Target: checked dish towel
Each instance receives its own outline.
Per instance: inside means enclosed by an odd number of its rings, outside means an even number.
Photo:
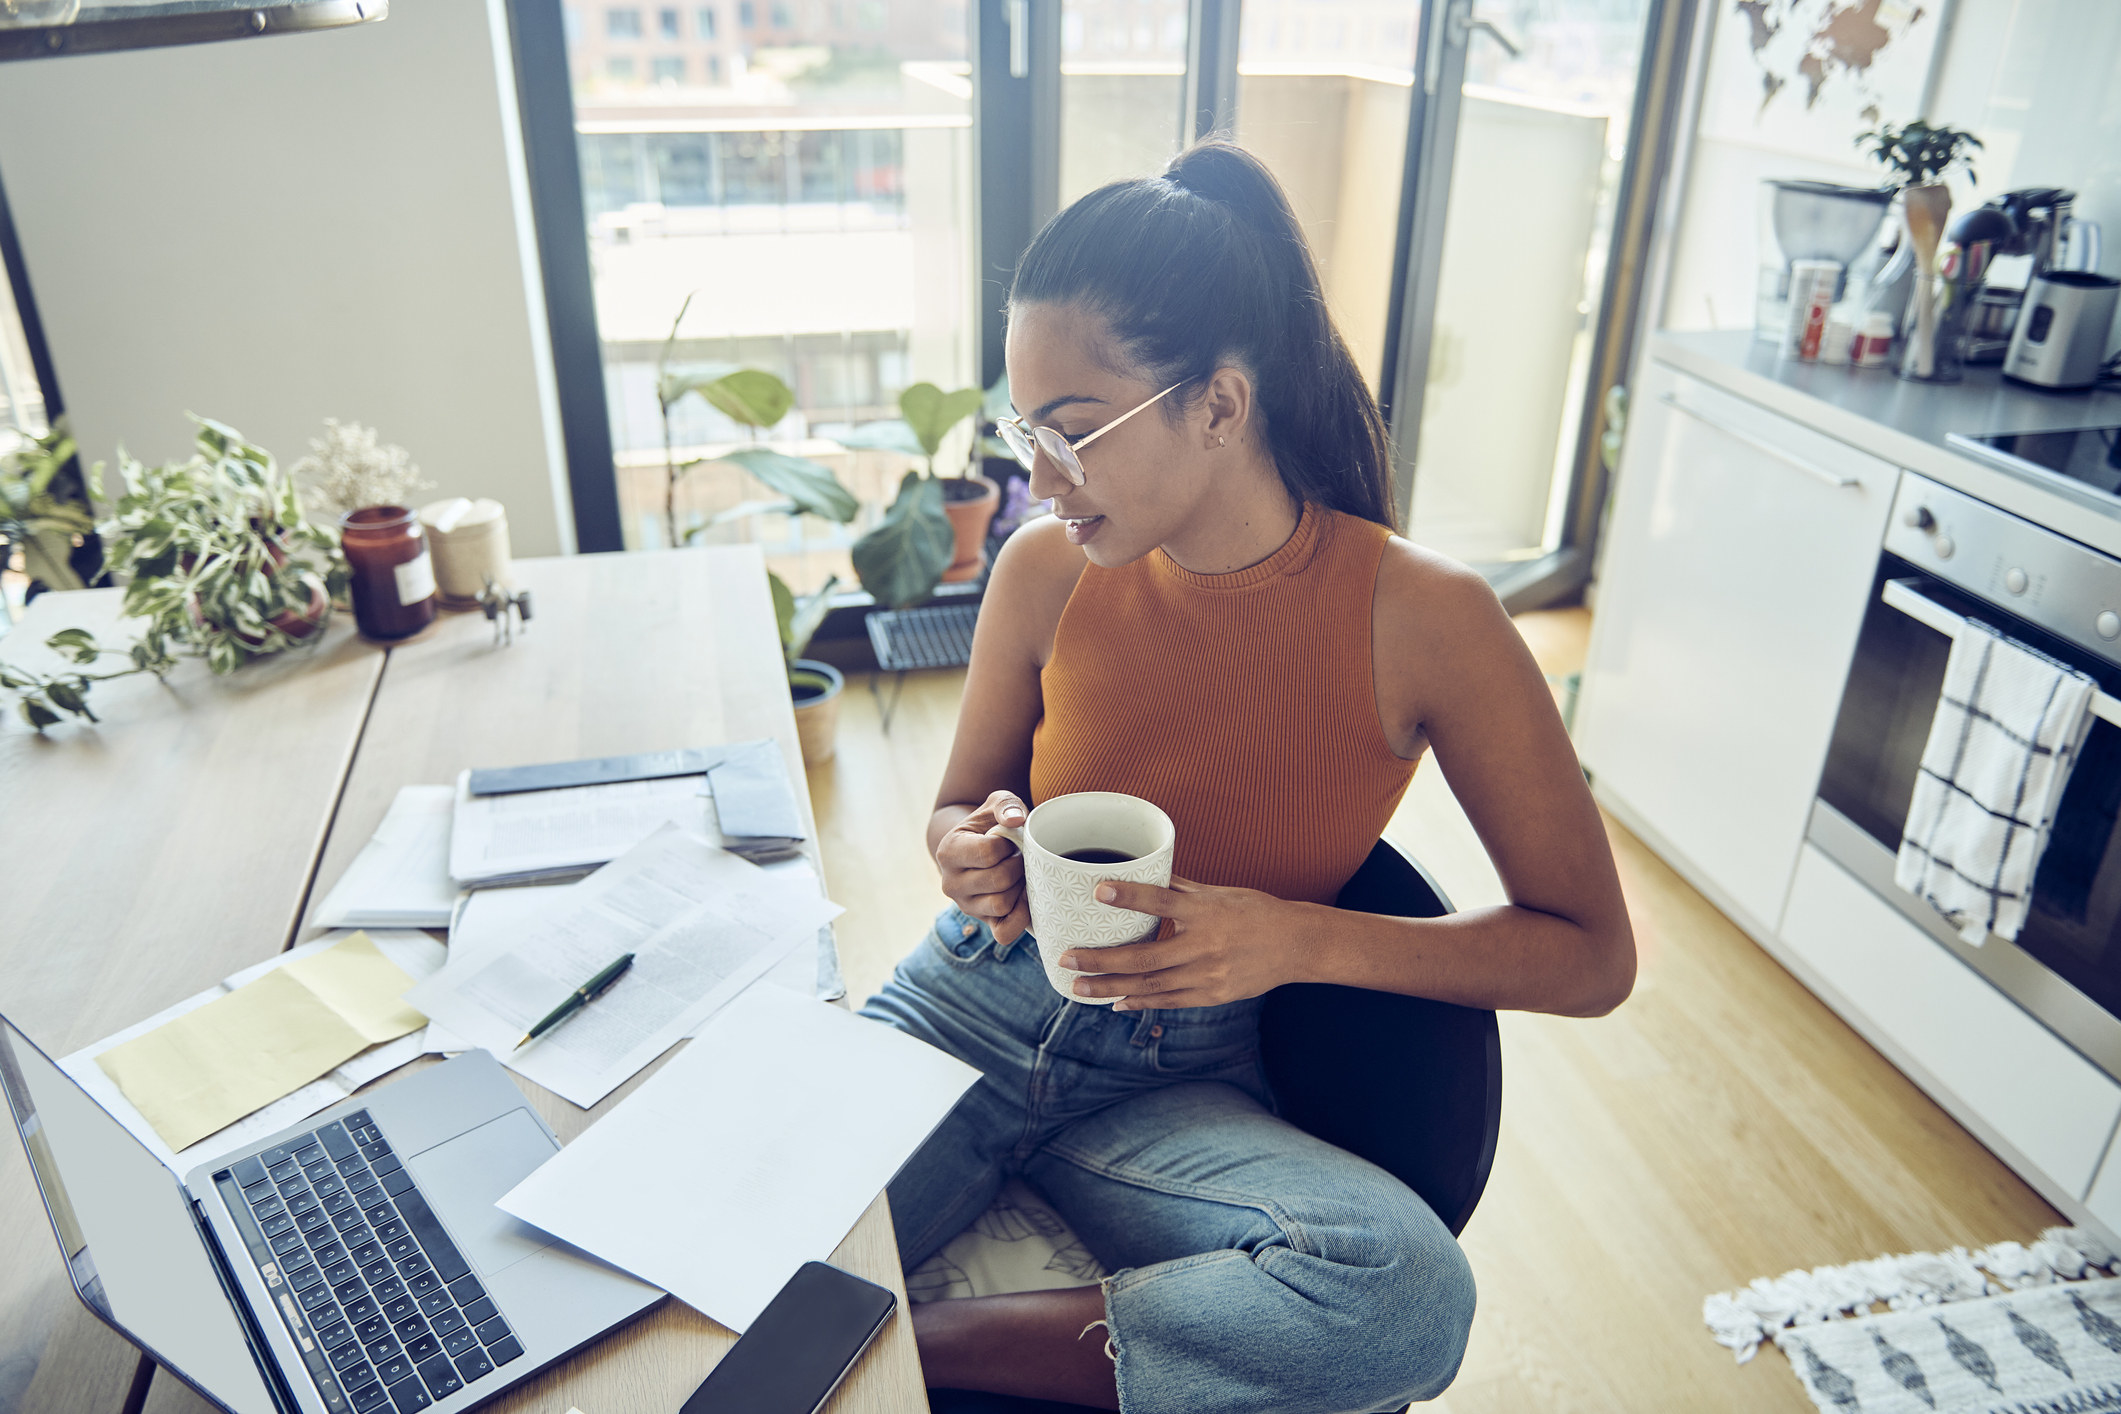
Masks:
[[[2095,686],[2090,677],[1968,619],[1953,643],[1932,728],[1924,749],[1896,864],[1895,883],[1935,907],[1968,944],[1980,945],[1990,933],[2014,941],[2024,920],[2039,857],[2089,726]]]

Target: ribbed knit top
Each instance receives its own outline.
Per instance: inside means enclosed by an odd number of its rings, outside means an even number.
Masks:
[[[1042,681],[1044,716],[1034,732],[1030,782],[1034,805],[1056,795],[1095,789],[1133,794],[1159,805],[1176,824],[1175,873],[1200,883],[1255,888],[1285,899],[1329,903],[1364,860],[1410,783],[1415,764],[1394,754],[1378,718],[1373,669],[1373,598],[1388,529],[1357,517],[1307,505],[1288,541],[1265,561],[1219,576],[1190,573],[1159,550],[1117,569],[1086,566],[1064,609]]]

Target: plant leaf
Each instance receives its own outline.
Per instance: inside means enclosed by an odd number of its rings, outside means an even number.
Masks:
[[[837,575],[832,575],[815,591],[794,602],[792,617],[783,632],[784,652],[790,664],[802,657],[831,607],[831,597],[839,582]]]
[[[69,628],[57,632],[46,639],[46,646],[54,651],[68,655],[78,664],[93,664],[100,655],[100,650],[92,634],[85,628]]]
[[[769,428],[780,422],[794,405],[794,394],[787,384],[773,374],[758,369],[739,369],[712,379],[695,378],[687,382],[687,390],[698,392],[708,403],[739,423],[755,429]]]
[[[18,701],[18,708],[25,721],[34,729],[41,733],[45,727],[56,724],[61,720],[58,714],[39,699],[32,697],[24,697]]]
[[[789,652],[792,626],[796,608],[794,596],[787,584],[775,572],[768,570],[769,588],[779,635],[785,656],[792,658],[793,654]]]
[[[811,459],[792,456],[761,447],[744,448],[713,460],[738,465],[766,486],[793,501],[800,510],[841,523],[851,522],[859,512],[860,504],[827,467]]]
[[[46,685],[46,695],[57,707],[93,722],[99,720],[86,704],[88,685],[84,679],[69,679],[56,679]]]
[[[937,452],[944,437],[957,423],[979,409],[983,396],[982,390],[974,386],[946,393],[932,383],[922,382],[908,387],[900,394],[899,403],[902,416],[920,442],[925,456],[932,458]]]
[[[868,449],[888,451],[916,457],[924,457],[930,455],[911,426],[901,418],[862,424],[844,435],[832,439],[849,450]]]
[[[902,480],[898,494],[880,523],[852,546],[851,560],[862,585],[877,601],[895,609],[914,606],[931,596],[954,553],[954,533],[944,509],[941,481],[910,471]]]

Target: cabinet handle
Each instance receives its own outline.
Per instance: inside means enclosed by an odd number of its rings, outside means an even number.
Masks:
[[[1837,488],[1861,488],[1860,478],[1838,474],[1801,459],[1761,438],[1734,428],[1680,402],[1674,394],[1667,392],[1659,395],[1660,402],[1749,447]]]
[[[1887,580],[1879,596],[1884,603],[1949,638],[1956,639],[1967,619],[1924,595],[1907,580]],[[2091,707],[2093,715],[2121,727],[2121,700],[2095,688]]]

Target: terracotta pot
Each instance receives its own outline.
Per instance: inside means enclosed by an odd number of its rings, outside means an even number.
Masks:
[[[963,582],[976,578],[986,565],[986,539],[988,527],[999,505],[1001,489],[984,475],[962,478],[962,483],[982,488],[980,495],[959,500],[948,499],[948,490],[953,483],[947,479],[943,483],[946,489],[944,509],[952,524],[955,536],[953,561],[940,578],[947,583]]]
[[[839,670],[829,664],[814,660],[798,659],[789,665],[789,682],[801,752],[806,767],[814,767],[831,760],[835,753],[836,724],[845,679]]]

